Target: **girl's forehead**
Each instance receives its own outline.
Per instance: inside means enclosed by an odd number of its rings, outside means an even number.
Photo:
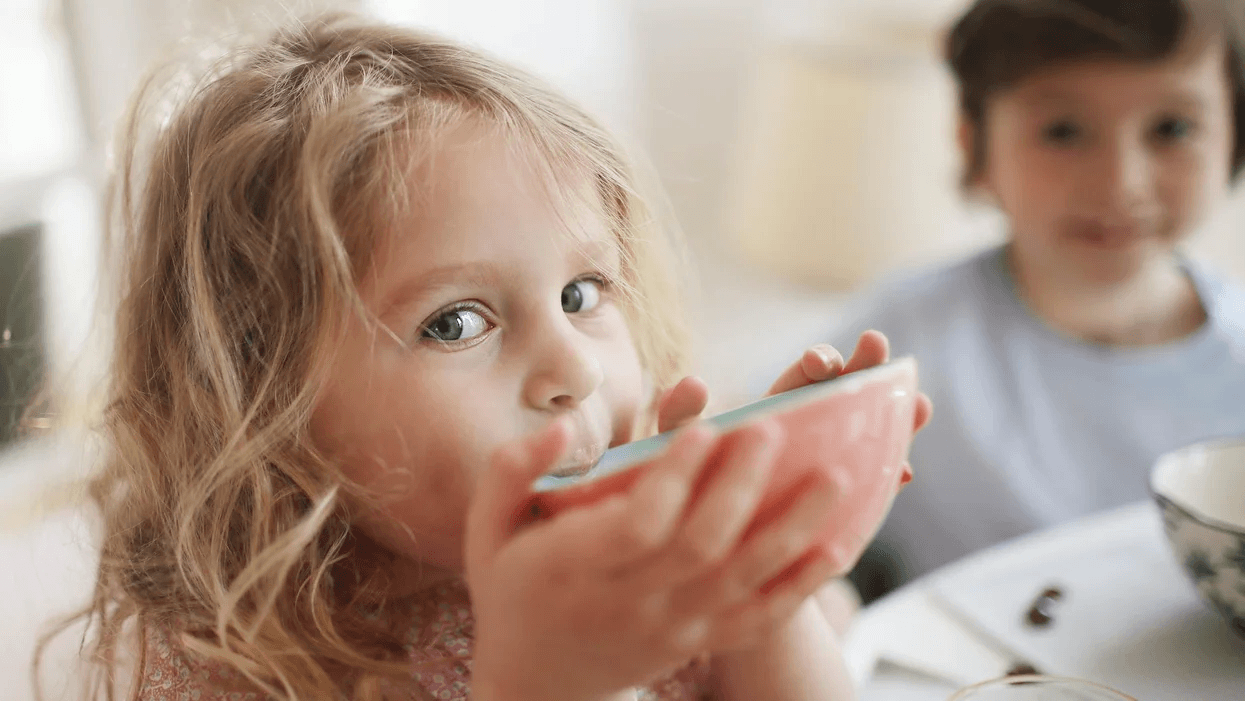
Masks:
[[[388,223],[373,252],[375,264],[395,255],[456,256],[486,253],[491,241],[552,236],[587,258],[618,257],[621,251],[616,218],[607,209],[598,180],[589,166],[554,157],[539,148],[491,126],[466,123],[442,134],[440,139],[414,146],[402,176],[405,182],[398,188],[403,194],[384,218]]]
[[[437,210],[438,205],[448,201],[463,204],[506,204],[540,208],[567,222],[568,234],[576,234],[570,220],[602,219],[608,217],[599,185],[599,169],[585,157],[563,143],[555,152],[554,145],[537,144],[535,138],[511,126],[477,116],[470,116],[414,136],[405,156],[404,181],[399,187],[408,194],[396,217]],[[556,134],[545,139],[556,141]]]

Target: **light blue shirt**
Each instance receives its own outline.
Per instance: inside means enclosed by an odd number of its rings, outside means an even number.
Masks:
[[[1209,316],[1206,325],[1188,337],[1167,345],[1137,350],[1092,345],[1060,335],[1034,317],[1017,295],[1000,246],[947,268],[888,284],[849,308],[848,320],[826,338],[847,355],[861,332],[874,327],[889,336],[893,355],[913,355],[919,360],[921,385],[936,407],[930,424],[914,440],[911,457],[915,479],[900,495],[878,539],[901,557],[905,580],[992,544],[1097,511],[1146,498],[1150,466],[1164,452],[1204,439],[1245,435],[1245,291],[1191,262],[1185,265]]]

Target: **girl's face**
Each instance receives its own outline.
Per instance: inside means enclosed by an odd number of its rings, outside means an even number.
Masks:
[[[406,558],[450,572],[460,572],[465,514],[477,480],[496,448],[548,425],[556,416],[571,415],[575,429],[561,472],[587,469],[608,447],[628,441],[645,408],[643,373],[613,285],[621,266],[617,242],[590,196],[574,211],[557,211],[529,165],[499,136],[469,124],[454,129],[413,171],[410,209],[378,243],[374,267],[360,285],[365,305],[396,338],[353,318],[311,423],[318,444],[341,462],[347,476],[381,496],[381,512],[362,514],[358,524],[364,533]]]
[[[1068,284],[1109,284],[1124,280],[1155,259],[1168,257],[1174,246],[1200,222],[1212,205],[1225,196],[1233,146],[1232,93],[1227,77],[1223,41],[1196,42],[1165,60],[1156,63],[1086,62],[1057,67],[1024,80],[1014,88],[993,98],[987,106],[985,165],[980,182],[1010,218],[1014,248],[1019,259]]]

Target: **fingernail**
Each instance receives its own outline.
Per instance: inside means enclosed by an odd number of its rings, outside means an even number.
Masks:
[[[829,366],[831,362],[831,355],[825,348],[819,347],[814,347],[813,350],[820,359],[824,365]]]

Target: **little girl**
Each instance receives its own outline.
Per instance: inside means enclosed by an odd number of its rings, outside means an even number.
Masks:
[[[102,558],[88,620],[95,625],[96,697],[125,687],[136,699],[475,699],[479,701],[670,699],[836,699],[850,696],[833,631],[809,595],[850,566],[812,548],[810,539],[834,501],[831,484],[814,483],[775,522],[741,543],[783,436],[766,421],[721,439],[704,426],[688,426],[632,491],[531,525],[518,518],[535,477],[586,470],[607,448],[696,418],[707,396],[697,379],[676,382],[683,368],[682,329],[670,281],[668,242],[638,196],[626,160],[603,129],[559,96],[494,60],[432,37],[338,18],[323,18],[296,26],[223,62],[170,111],[160,99],[139,99],[118,183],[125,273],[106,429],[112,452],[92,488],[103,517]],[[776,391],[885,361],[885,339],[866,334],[847,368],[828,348],[813,348],[778,380]],[[136,144],[145,104],[159,112],[161,127],[148,148]],[[694,503],[687,499],[711,450],[724,458]],[[783,571],[796,573],[773,591],[761,586]]]

